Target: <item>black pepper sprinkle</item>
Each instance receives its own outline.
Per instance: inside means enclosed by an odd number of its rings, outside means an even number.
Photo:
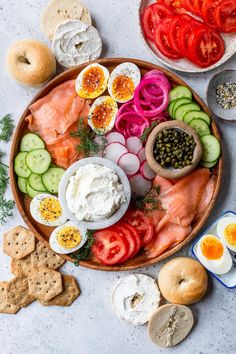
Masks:
[[[236,108],[236,83],[226,82],[226,83],[218,85],[216,89],[216,97],[218,105],[224,109],[231,109]]]

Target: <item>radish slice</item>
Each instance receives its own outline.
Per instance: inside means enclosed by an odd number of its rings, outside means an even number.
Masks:
[[[140,163],[141,163],[146,160],[145,148],[141,148],[138,153],[137,155],[139,159]]]
[[[116,163],[117,163],[120,158],[123,154],[127,153],[128,151],[125,146],[117,142],[115,142],[107,145],[103,152],[103,157],[112,161]]]
[[[106,138],[108,142],[108,144],[115,142],[119,142],[120,144],[125,145],[125,140],[124,136],[120,133],[116,132],[113,132],[109,133],[106,137]]]
[[[149,166],[147,162],[148,161],[143,161],[143,163],[142,163],[140,171],[143,177],[148,180],[152,180],[156,175],[156,174]]]
[[[145,196],[150,190],[152,185],[151,181],[150,181],[146,179],[140,174],[136,174],[129,179],[132,193],[135,194],[142,196]]]
[[[139,138],[135,136],[133,136],[129,137],[126,141],[125,146],[127,147],[128,151],[134,154],[137,154],[142,147],[142,143],[140,139]]]
[[[132,153],[124,153],[120,158],[118,162],[118,164],[124,171],[127,175],[131,176],[135,174],[139,171],[140,167],[140,162],[137,156],[138,155],[136,155]]]

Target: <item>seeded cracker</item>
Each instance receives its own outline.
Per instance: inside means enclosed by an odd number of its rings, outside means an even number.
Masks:
[[[25,307],[31,303],[35,300],[35,298],[29,294],[28,280],[27,277],[17,277],[10,281],[9,281],[6,288],[7,292],[7,299],[9,303],[13,305],[17,305],[21,307]]]
[[[21,307],[17,305],[13,305],[8,302],[7,297],[7,290],[6,290],[8,282],[3,282],[5,281],[1,282],[0,283],[0,313],[13,314],[17,313],[17,312],[20,308]]]
[[[17,276],[28,276],[36,269],[34,268],[33,267],[31,261],[31,254],[19,260],[12,258],[11,261],[11,273]]]
[[[65,260],[61,257],[59,256],[55,253],[43,243],[42,242],[38,242],[36,246],[35,250],[31,255],[31,264],[33,268],[36,268],[47,267],[51,269],[58,269],[61,265],[65,263]]]
[[[11,257],[16,259],[20,259],[25,257],[35,250],[35,238],[32,232],[21,226],[17,226],[17,227],[6,232],[3,236],[3,249],[4,253]]]

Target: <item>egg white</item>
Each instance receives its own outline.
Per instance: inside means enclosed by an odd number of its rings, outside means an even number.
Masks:
[[[92,95],[88,95],[86,98],[84,94],[83,97],[83,98],[92,99],[96,98],[102,94],[107,88],[109,78],[110,74],[107,68],[104,66],[97,63],[94,63],[87,66],[81,71],[77,77],[75,84],[75,89],[78,95],[79,95],[80,90],[82,90],[83,86],[82,86],[84,74],[87,70],[93,67],[97,67],[101,69],[103,71],[104,75],[104,82],[100,91],[98,92],[94,91]]]
[[[236,224],[236,217],[222,217],[217,224],[217,233],[220,238],[225,244],[228,248],[234,252],[236,252],[236,246],[233,246],[230,244],[228,242],[225,238],[224,233],[225,228],[229,225],[232,224]]]
[[[119,76],[124,75],[128,77],[133,81],[135,88],[137,87],[140,82],[141,78],[141,74],[139,68],[134,64],[129,62],[125,62],[117,66],[112,72],[108,82],[108,91],[111,97],[116,101],[120,103],[124,103],[132,99],[134,97],[133,96],[128,99],[124,100],[120,100],[116,98],[113,94],[112,89],[114,80]]]
[[[205,268],[214,273],[221,275],[221,274],[225,274],[229,272],[232,266],[232,259],[230,254],[228,250],[222,241],[223,249],[223,254],[221,258],[217,260],[210,260],[205,257],[202,252],[201,247],[201,243],[208,235],[204,235],[199,241],[197,246],[196,253],[199,260],[203,265]],[[216,236],[213,236],[217,239],[221,242]],[[209,235],[212,236],[214,235]]]
[[[62,224],[65,223],[68,218],[67,217],[63,211],[63,208],[61,214],[56,220],[52,221],[48,221],[43,218],[40,214],[39,210],[40,204],[45,198],[51,198],[56,200],[59,201],[58,197],[54,196],[50,194],[43,193],[38,195],[33,198],[30,204],[30,211],[31,215],[38,223],[49,226],[57,226]]]
[[[52,250],[57,253],[62,254],[68,254],[76,251],[82,247],[85,243],[87,239],[86,232],[88,231],[75,223],[69,221],[62,225],[57,227],[52,233],[50,236],[49,243]],[[62,247],[58,242],[57,239],[57,235],[60,230],[67,226],[76,227],[80,232],[81,236],[81,240],[80,244],[70,249]]]

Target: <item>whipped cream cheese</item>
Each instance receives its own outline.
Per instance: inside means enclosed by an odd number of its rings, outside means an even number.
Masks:
[[[68,207],[72,213],[74,213],[79,221],[97,221],[109,218],[120,206],[126,199],[123,186],[119,181],[118,175],[111,169],[105,166],[97,164],[88,164],[79,168],[78,169],[74,176],[71,176],[69,182],[66,192],[66,199]]]
[[[70,20],[59,24],[55,31],[52,46],[53,51],[59,63],[63,66],[69,68],[85,62],[97,59],[100,56],[102,48],[102,42],[97,29],[79,20]]]

